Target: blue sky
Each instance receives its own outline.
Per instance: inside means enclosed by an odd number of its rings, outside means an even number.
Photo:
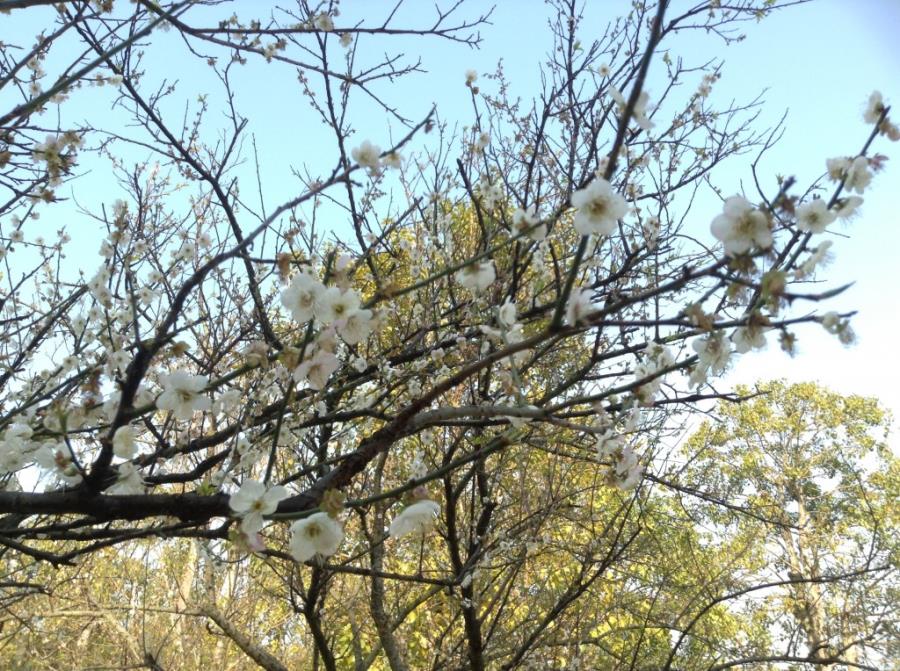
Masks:
[[[750,100],[767,87],[761,124],[773,124],[788,110],[784,137],[763,163],[763,172],[796,175],[802,185],[824,172],[825,158],[856,152],[868,130],[860,116],[869,93],[876,88],[900,108],[900,52],[895,27],[900,24],[900,2],[893,0],[816,0],[810,4],[784,9],[760,24],[746,23],[747,40],[724,49],[720,41],[699,34],[672,43],[673,53],[697,64],[714,57],[725,60],[722,78],[714,90],[713,101]],[[859,338],[856,347],[844,347],[817,326],[800,330],[796,359],[782,355],[774,341],[765,352],[743,356],[728,379],[734,383],[778,376],[818,380],[840,391],[879,396],[896,414],[900,414],[900,395],[891,370],[898,357],[889,354],[900,325],[900,275],[895,257],[900,241],[896,205],[889,201],[899,192],[898,147],[880,139],[874,148],[892,158],[869,191],[860,218],[833,237],[835,258],[828,274],[830,287],[853,281],[855,285],[827,308],[860,311],[852,324]],[[375,57],[388,49],[406,52],[411,58],[421,55],[426,73],[378,89],[401,103],[404,113],[417,120],[436,102],[443,118],[465,124],[472,116],[463,72],[470,67],[487,74],[501,58],[514,95],[530,98],[538,85],[537,66],[550,48],[546,27],[547,5],[539,0],[499,0],[490,25],[481,28],[483,40],[480,51],[434,38],[425,43],[409,38],[378,39]],[[259,68],[234,71],[238,105],[251,122],[267,177],[264,187],[269,206],[284,199],[298,187],[289,170],[305,165],[313,172],[328,171],[335,141],[311,116],[288,68],[274,63],[271,79],[259,76]],[[172,58],[179,48],[174,33],[167,33],[146,52],[150,78],[179,80],[180,92],[170,110],[180,116],[194,92],[213,90],[210,70],[194,62]],[[361,138],[369,138],[384,147],[405,130],[364,99],[357,98],[352,121]],[[97,89],[76,93],[62,111],[65,121],[116,122],[119,114],[106,112],[97,101]],[[68,208],[49,209],[41,224],[50,232],[65,222],[92,254],[99,244],[90,223],[80,219]],[[93,209],[122,195],[109,190],[106,170],[98,170],[84,182],[75,182],[79,201]],[[750,155],[732,160],[715,177],[726,193],[737,192],[743,179],[750,191]],[[625,2],[590,2],[584,31],[586,39],[598,33],[609,17],[605,12],[628,7]],[[34,31],[36,14],[19,13],[0,22],[0,38],[9,41]],[[346,1],[336,22],[339,27],[360,13],[384,15],[395,3],[382,1],[356,2]],[[398,21],[424,26],[433,20],[433,3],[410,2]],[[490,3],[476,1],[463,4],[462,15],[471,16],[490,7]],[[699,207],[696,226],[706,227],[716,212]],[[225,124],[221,117],[210,116],[209,130]],[[377,39],[362,36],[361,52]],[[485,90],[493,86],[483,74],[478,83]],[[649,86],[652,101],[654,79],[652,71]],[[253,2],[254,12],[266,4]],[[274,81],[290,85],[275,89]]]

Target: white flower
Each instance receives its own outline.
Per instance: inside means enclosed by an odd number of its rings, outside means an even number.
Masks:
[[[315,27],[319,30],[325,32],[329,32],[334,30],[334,24],[331,16],[326,13],[320,13],[315,17],[313,22]]]
[[[868,160],[863,156],[859,156],[854,159],[847,170],[846,175],[845,187],[850,191],[854,191],[857,193],[862,194],[869,184],[871,180],[872,176],[868,166]]]
[[[605,77],[609,76],[610,72],[610,66],[606,63],[601,63],[597,70],[601,77]]]
[[[832,245],[832,242],[827,240],[822,242],[798,268],[795,272],[796,279],[802,279],[812,274],[817,266],[828,259],[828,251]]]
[[[290,553],[297,562],[304,562],[317,555],[325,557],[335,554],[343,539],[344,533],[341,524],[324,512],[318,512],[297,521],[291,525]]]
[[[315,314],[322,323],[326,325],[334,323],[344,319],[359,308],[360,299],[357,293],[352,290],[341,291],[338,287],[329,287],[319,294],[315,304]]]
[[[576,326],[586,315],[594,309],[591,296],[592,292],[587,289],[579,289],[572,293],[567,304],[566,315],[567,323],[572,326]]]
[[[833,311],[825,314],[821,317],[821,324],[828,332],[837,336],[842,344],[851,344],[855,339],[855,334],[852,329],[848,320],[842,320],[839,314]]]
[[[609,182],[599,176],[584,188],[576,191],[572,194],[571,203],[577,210],[574,219],[575,230],[581,235],[609,235],[614,232],[618,219],[622,218],[627,212],[628,207],[625,198],[613,190]]]
[[[346,32],[341,34],[339,39],[341,46],[346,48],[350,46],[352,43],[353,38],[351,33]]]
[[[464,287],[476,294],[482,292],[496,280],[496,272],[492,261],[471,264],[458,271],[455,276],[457,281]]]
[[[339,334],[344,341],[349,345],[355,345],[367,339],[373,329],[373,314],[371,310],[367,309],[357,309],[352,311],[344,318],[338,321],[336,325]]]
[[[373,171],[377,171],[380,165],[380,160],[381,148],[366,140],[358,147],[354,148],[351,152],[352,159],[362,166],[368,168]]]
[[[844,180],[844,185],[847,190],[862,194],[870,182],[872,176],[868,166],[868,160],[863,156],[858,156],[852,160],[844,157],[827,159],[826,164],[829,177],[834,181]]]
[[[403,158],[401,154],[395,151],[392,151],[385,155],[383,159],[383,164],[388,167],[392,169],[400,169],[402,166],[402,162]]]
[[[265,484],[254,480],[245,480],[237,492],[229,497],[229,506],[241,520],[241,529],[248,535],[259,532],[263,524],[263,516],[273,514],[277,509],[279,502],[289,496],[289,492],[282,486],[267,488]]]
[[[139,471],[131,461],[122,463],[118,467],[118,473],[116,483],[107,490],[107,493],[113,495],[138,495],[144,493],[144,485]]]
[[[531,205],[527,209],[517,208],[512,215],[512,228],[517,234],[526,236],[532,240],[539,241],[546,239],[548,229],[546,224],[537,225],[538,221],[535,205]]]
[[[653,127],[653,123],[647,116],[646,110],[649,98],[647,92],[642,90],[639,94],[636,102],[633,108],[633,118],[643,130],[648,130]],[[624,113],[627,103],[622,93],[614,85],[610,84],[609,88],[610,96],[616,101],[620,115]]]
[[[133,428],[129,425],[123,425],[117,429],[113,436],[112,442],[114,455],[124,459],[129,459],[133,458],[137,450]]]
[[[465,70],[465,80],[467,87],[474,83],[477,79],[478,75],[476,71],[472,69]]]
[[[727,255],[731,256],[748,252],[752,248],[768,249],[772,245],[773,239],[769,226],[769,221],[765,214],[751,205],[745,198],[736,195],[727,199],[724,204],[723,213],[714,219],[711,226],[712,234],[723,243]]]
[[[638,460],[636,453],[632,450],[630,446],[626,446],[622,448],[619,459],[612,466],[609,480],[612,485],[622,490],[627,491],[634,488],[640,481],[642,475],[643,469]]]
[[[212,404],[210,399],[200,394],[207,386],[208,380],[207,376],[196,376],[183,371],[175,371],[169,374],[161,376],[161,382],[164,388],[163,392],[156,400],[157,409],[172,411],[176,419],[183,421],[189,420],[195,411],[202,411],[209,410]]]
[[[766,329],[756,326],[748,326],[737,328],[731,338],[737,353],[745,353],[753,349],[760,349],[766,346]]]
[[[293,378],[298,384],[306,380],[310,387],[315,390],[319,390],[324,387],[330,375],[339,368],[340,363],[336,356],[332,353],[324,350],[320,350],[312,357],[302,362],[293,372]]]
[[[877,123],[885,107],[881,93],[876,90],[870,95],[867,106],[864,112],[863,119],[868,123]]]
[[[507,298],[503,304],[498,309],[498,323],[505,329],[511,329],[516,323],[516,306],[514,302]]]
[[[858,196],[849,196],[838,201],[838,208],[836,212],[836,216],[841,219],[849,219],[855,214],[857,209],[862,205],[863,199]]]
[[[43,469],[51,473],[67,484],[73,485],[81,482],[82,477],[74,463],[68,447],[63,443],[51,442],[43,443],[33,454],[34,461]]]
[[[637,364],[634,369],[635,381],[641,384],[635,390],[635,394],[641,402],[648,403],[653,400],[660,390],[664,376],[657,374],[662,370],[672,366],[675,360],[669,348],[659,343],[651,343],[646,347],[644,360]]]
[[[691,346],[698,355],[698,363],[691,375],[690,382],[693,386],[698,386],[706,382],[709,374],[718,375],[722,374],[728,365],[731,354],[731,342],[720,330],[707,336],[694,339]]]
[[[601,433],[596,436],[595,448],[597,452],[598,459],[607,459],[617,455],[624,446],[624,437],[615,433],[610,428]]]
[[[237,389],[229,389],[221,394],[214,402],[213,406],[215,412],[220,414],[229,412],[237,407],[243,396],[242,392]]]
[[[835,220],[837,215],[828,208],[826,202],[822,199],[815,199],[798,207],[796,211],[797,219],[797,223],[799,230],[812,233],[821,233]]]
[[[441,510],[438,503],[426,499],[414,502],[405,508],[392,521],[389,528],[389,536],[398,537],[409,534],[423,534],[431,530],[435,523],[435,519]]]
[[[296,321],[303,323],[313,318],[315,307],[320,295],[324,290],[324,286],[310,274],[303,272],[294,277],[291,283],[281,294],[282,305],[289,310]]]

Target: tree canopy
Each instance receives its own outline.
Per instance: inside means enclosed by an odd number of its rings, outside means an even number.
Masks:
[[[439,3],[425,24],[394,7],[299,1],[286,8],[223,3],[2,0],[10,37],[0,42],[0,540],[8,666],[65,669],[73,646],[91,664],[155,668],[496,668],[723,669],[763,663],[876,668],[897,646],[892,626],[896,466],[878,433],[887,422],[874,400],[840,396],[810,385],[724,390],[716,383],[735,358],[771,343],[793,353],[797,329],[814,324],[850,344],[852,315],[826,309],[838,292],[824,269],[837,223],[851,220],[886,159],[875,147],[900,136],[880,92],[873,93],[855,130],[857,153],[822,158],[823,175],[807,185],[755,169],[780,130],[757,127],[760,99],[723,103],[714,96],[721,63],[686,63],[666,46],[681,33],[727,43],[791,1],[627,2],[624,15],[599,32],[573,0],[547,3],[552,46],[528,101],[512,97],[504,70],[461,71],[457,85],[471,107],[465,121],[416,106],[392,88],[422,73],[414,51],[441,40],[476,48],[491,16],[476,3]],[[272,106],[292,92],[309,110],[300,127],[283,130],[277,151],[257,151],[262,122],[243,111],[260,82],[271,82]],[[723,194],[712,179],[726,161],[745,158],[755,191]],[[716,403],[718,417],[681,446],[684,425]],[[650,73],[663,86],[648,94]]]

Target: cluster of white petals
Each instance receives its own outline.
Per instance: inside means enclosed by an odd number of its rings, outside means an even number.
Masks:
[[[766,334],[768,329],[764,327],[752,324],[747,325],[736,329],[731,337],[731,340],[735,347],[735,351],[739,353],[746,353],[752,350],[765,348],[766,344]]]
[[[358,147],[351,150],[351,158],[360,165],[367,168],[373,172],[377,172],[380,168],[381,164],[380,160],[380,156],[382,152],[380,147],[365,139]]]
[[[112,442],[114,455],[123,459],[129,459],[133,458],[137,450],[133,428],[129,425],[125,425],[118,428],[114,434]]]
[[[326,512],[319,512],[296,521],[291,525],[290,552],[293,558],[299,562],[306,562],[315,556],[326,557],[336,553],[344,537],[343,526]]]
[[[588,289],[575,289],[572,293],[567,303],[566,314],[566,320],[569,325],[575,326],[582,322],[585,316],[596,309],[592,299],[592,291]]]
[[[229,497],[229,506],[241,520],[241,530],[249,536],[259,532],[264,524],[264,516],[274,513],[277,509],[279,502],[289,496],[287,489],[282,486],[267,487],[264,483],[254,480],[245,480],[237,492]]]
[[[844,186],[848,191],[862,194],[871,182],[872,174],[869,168],[869,160],[864,156],[858,156],[852,159],[844,157],[827,159],[826,164],[828,175],[834,181],[843,181]]]
[[[610,235],[615,231],[618,220],[625,216],[628,210],[627,202],[624,197],[613,190],[611,184],[605,179],[597,177],[583,189],[577,190],[571,195],[571,205],[576,208],[574,220],[574,228],[581,235]]]
[[[548,232],[547,224],[539,224],[536,208],[533,205],[525,209],[517,208],[512,215],[512,228],[516,234],[523,235],[534,241],[540,241],[545,239]]]
[[[731,340],[721,331],[716,331],[705,336],[694,339],[691,346],[698,355],[698,362],[690,377],[690,383],[694,386],[700,386],[706,382],[710,374],[719,375],[723,373],[727,367],[731,356]]]
[[[106,490],[109,495],[139,495],[144,493],[145,487],[138,468],[131,462],[123,462],[117,468],[117,478],[115,484]]]
[[[83,479],[73,460],[70,449],[64,443],[49,441],[44,443],[33,452],[32,457],[37,464],[44,470],[52,474],[59,480],[68,485],[76,485]]]
[[[471,264],[466,266],[456,273],[455,277],[458,283],[470,291],[475,294],[481,293],[489,287],[496,279],[496,271],[492,261],[486,261],[484,262]]]
[[[301,362],[293,372],[293,378],[298,384],[306,381],[311,389],[319,390],[324,387],[332,373],[340,367],[340,360],[330,351],[318,349],[313,356]]]
[[[208,383],[208,378],[204,376],[194,375],[182,370],[177,370],[168,374],[160,375],[160,381],[163,387],[163,393],[157,398],[156,403],[158,409],[171,411],[177,420],[184,421],[191,419],[194,412],[210,410],[212,406],[211,399],[202,394]]]
[[[437,517],[440,512],[440,505],[432,500],[422,499],[407,506],[394,518],[389,527],[389,535],[393,537],[399,537],[409,534],[425,534],[433,528]]]
[[[619,489],[627,491],[634,488],[640,481],[643,473],[643,469],[639,462],[637,455],[631,447],[627,445],[623,436],[615,434],[612,430],[607,430],[597,436],[596,445],[597,456],[600,461],[608,462],[607,483]]]
[[[824,232],[828,225],[834,222],[837,217],[836,213],[828,209],[827,203],[822,199],[815,199],[796,208],[797,227],[802,231],[816,234]]]
[[[367,339],[375,327],[374,315],[371,310],[362,308],[360,297],[354,289],[341,290],[337,287],[327,287],[308,272],[301,272],[295,276],[280,297],[282,305],[290,311],[294,320],[302,323],[314,319],[326,326],[333,325],[343,340],[350,345],[355,345]]]
[[[647,110],[649,99],[647,92],[642,90],[639,94],[632,111],[632,117],[642,129],[647,130],[653,127],[653,122],[649,119]],[[627,102],[622,92],[614,85],[610,84],[609,89],[610,95],[617,104],[619,113],[621,116],[627,107]]]
[[[736,195],[726,199],[722,214],[717,216],[712,222],[711,229],[713,236],[723,243],[726,254],[732,256],[746,253],[755,248],[764,250],[770,248],[773,242],[769,219],[765,213],[754,207],[751,203],[741,196]]]
[[[659,392],[665,375],[659,372],[675,364],[675,359],[670,349],[659,343],[649,343],[644,351],[644,357],[635,367],[634,372],[635,382],[640,384],[635,390],[635,395],[641,403],[650,403]]]

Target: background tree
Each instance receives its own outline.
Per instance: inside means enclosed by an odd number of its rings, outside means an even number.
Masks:
[[[896,641],[896,587],[897,519],[894,501],[898,460],[886,443],[889,419],[874,399],[840,395],[810,383],[789,385],[781,381],[760,385],[756,398],[738,405],[720,405],[717,422],[706,422],[687,445],[688,477],[724,500],[742,500],[760,517],[736,516],[719,508],[710,513],[715,526],[751,527],[771,572],[765,579],[784,581],[777,599],[771,598],[764,607],[782,625],[785,654],[881,665],[891,658],[891,647]],[[855,574],[859,577],[850,581],[830,580],[830,576]]]
[[[463,17],[461,3],[437,8],[427,27],[404,25],[399,8],[352,20],[333,3],[298,2],[259,19],[217,3],[15,2],[0,3],[23,25],[41,26],[33,43],[0,43],[3,283],[0,330],[0,536],[9,585],[29,591],[40,568],[89,562],[83,574],[105,574],[96,559],[122,545],[122,562],[137,550],[148,573],[175,566],[165,588],[171,611],[129,628],[119,665],[176,665],[240,659],[274,669],[289,663],[326,668],[552,668],[571,663],[596,668],[703,668],[766,653],[768,629],[756,625],[751,637],[726,606],[707,598],[735,581],[732,573],[686,571],[732,553],[760,562],[747,534],[708,545],[700,531],[667,524],[680,516],[673,493],[736,507],[664,474],[668,442],[700,401],[741,398],[708,385],[735,358],[776,335],[790,352],[797,324],[817,322],[844,341],[853,340],[847,314],[810,310],[841,289],[808,286],[828,252],[827,226],[851,216],[885,157],[870,152],[874,140],[899,134],[879,93],[868,101],[857,155],[828,159],[826,175],[801,190],[792,178],[756,178],[758,193],[725,197],[708,233],[689,227],[697,196],[722,161],[774,141],[753,123],[760,102],[720,106],[712,99],[719,63],[685,64],[667,51],[666,42],[686,30],[737,40],[739,27],[779,8],[772,0],[634,3],[625,16],[594,36],[575,2],[551,2],[552,47],[533,101],[512,100],[502,67],[489,77],[466,71],[458,84],[472,102],[471,122],[460,132],[436,109],[408,112],[416,101],[392,100],[392,84],[420,70],[392,40],[449,40],[475,47],[488,16]],[[273,82],[272,91],[304,97],[313,120],[261,153],[240,93],[247,76]],[[102,231],[96,263],[65,227],[72,218]],[[191,617],[229,641],[227,648],[185,647],[192,631]],[[326,129],[334,151],[324,158],[303,153],[314,128]],[[89,624],[106,638],[88,649],[100,659],[114,625],[90,614]],[[168,78],[173,61],[197,70],[186,89]],[[385,132],[365,140],[354,125],[380,114]],[[258,617],[271,593],[279,628],[266,632]],[[645,85],[652,69],[666,84],[650,105]],[[120,608],[135,594],[119,584],[109,607]],[[74,120],[77,97],[91,101],[91,118]],[[811,664],[831,663],[813,649],[802,660]],[[713,632],[734,634],[725,649]]]

